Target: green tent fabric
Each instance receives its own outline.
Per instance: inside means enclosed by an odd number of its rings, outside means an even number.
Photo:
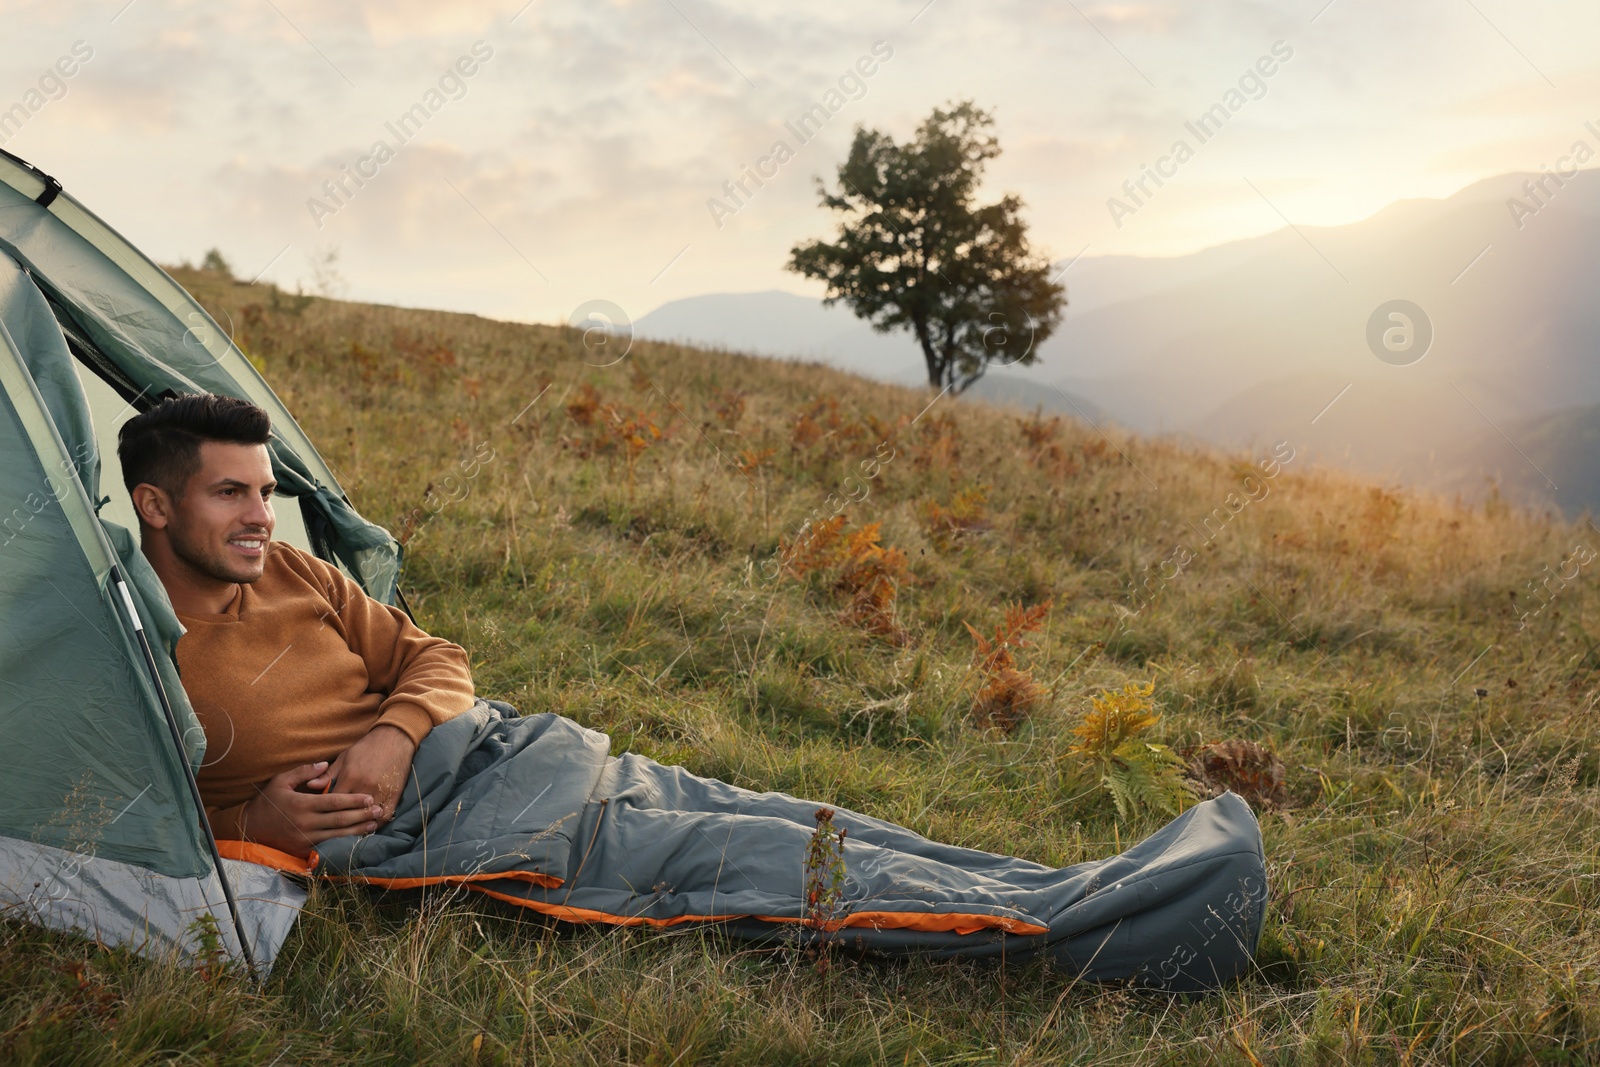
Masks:
[[[17,289],[28,282],[13,265],[0,261],[0,288],[8,312],[0,328],[0,498],[7,507],[0,544],[0,720],[6,766],[0,777],[0,903],[8,912],[151,952],[191,951],[198,942],[200,917],[209,914],[231,951],[243,954],[238,929],[268,966],[304,897],[297,887],[265,868],[229,862],[225,872],[242,905],[237,926],[186,779],[187,759],[203,752],[202,738],[169,660],[157,675],[179,701],[192,753],[178,748],[140,649],[129,606],[141,617],[157,615],[150,604],[171,605],[125,529],[102,527],[77,472],[75,457],[58,432],[7,325],[19,321]],[[112,586],[113,569],[133,576],[134,586]]]
[[[204,760],[205,740],[175,669],[174,650],[183,630],[158,579],[127,528],[101,516],[101,507],[123,488],[115,474],[103,485],[102,449],[122,420],[171,392],[213,392],[246,398],[268,410],[275,432],[269,448],[280,494],[298,499],[300,515],[279,530],[304,530],[301,546],[342,567],[373,597],[391,605],[399,599],[400,548],[388,532],[360,517],[302,429],[242,354],[185,291],[38,169],[0,151],[0,737],[5,741],[0,779],[0,909],[51,927],[76,930],[151,954],[190,953],[213,922],[229,952],[269,968],[304,899],[304,889],[275,869],[219,856],[194,793],[191,772]],[[94,395],[113,400],[96,411]]]
[[[358,516],[320,455],[262,377],[210,317],[178,284],[66,193],[51,194],[52,181],[16,157],[0,151],[0,249],[25,270],[33,284],[48,299],[60,330],[79,360],[111,383],[128,402],[141,395],[153,401],[166,392],[212,392],[243,397],[269,411],[277,440],[271,444],[274,472],[283,494],[298,498],[316,554],[339,562],[376,599],[393,605],[401,562],[400,547],[387,531]],[[49,196],[48,207],[36,202]]]

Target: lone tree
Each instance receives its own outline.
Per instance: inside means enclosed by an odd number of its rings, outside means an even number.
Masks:
[[[946,110],[935,109],[910,142],[898,146],[887,134],[858,127],[847,160],[838,168],[839,192],[831,193],[819,178],[818,191],[822,205],[843,213],[837,242],[814,241],[793,247],[787,269],[827,283],[826,304],[842,300],[881,333],[908,327],[922,348],[930,385],[960,392],[974,384],[990,366],[1027,365],[1037,361],[1036,348],[1058,325],[1066,291],[1048,278],[1048,260],[1032,253],[1020,215],[1021,199],[1009,195],[986,207],[972,204],[986,162],[1000,153],[991,115],[967,100]]]

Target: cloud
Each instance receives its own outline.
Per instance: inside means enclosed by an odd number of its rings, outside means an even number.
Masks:
[[[1578,140],[1588,141],[1592,150],[1596,145],[1595,137],[1579,125],[1568,131],[1522,135],[1514,137],[1489,139],[1439,152],[1427,160],[1427,171],[1434,173],[1488,174],[1517,169],[1537,170],[1540,164],[1554,165],[1556,161],[1568,155],[1574,142]]]
[[[1083,14],[1096,23],[1153,34],[1168,34],[1182,17],[1180,6],[1173,3],[1137,3],[1114,2],[1084,5]]]
[[[363,0],[352,8],[372,42],[386,49],[404,41],[435,41],[441,38],[472,38],[485,35],[504,26],[522,10],[517,25],[536,26],[546,6],[537,2],[528,5],[526,0],[452,0],[447,4],[435,0]]]
[[[72,90],[73,124],[85,130],[100,133],[113,131],[159,137],[171,133],[178,127],[179,96],[170,85],[159,85],[135,77],[113,76],[97,79],[86,78]]]
[[[1551,93],[1549,86],[1534,72],[1528,71],[1526,77],[1459,100],[1447,100],[1438,111],[1443,116],[1472,118],[1537,116],[1550,113]],[[1561,74],[1559,83],[1562,93],[1572,99],[1592,101],[1600,98],[1600,66]],[[1600,108],[1596,108],[1585,118],[1600,118]]]
[[[730,99],[737,91],[724,80],[712,81],[701,70],[684,65],[676,68],[665,75],[655,78],[646,84],[650,92],[663,100],[674,101],[685,97]]]
[[[1536,57],[1563,87],[1553,94],[1468,7],[1452,15],[1367,0],[1340,0],[1311,27],[1316,5],[1247,0],[1080,0],[1078,8],[1005,0],[983,5],[903,0],[881,5],[756,7],[727,0],[595,0],[581,5],[519,0],[361,0],[345,6],[293,0],[231,6],[196,0],[138,0],[113,26],[104,0],[18,0],[10,11],[0,84],[25,87],[79,36],[97,53],[64,100],[31,122],[17,143],[113,222],[191,258],[213,244],[258,267],[292,241],[283,264],[299,264],[304,248],[336,241],[356,297],[378,295],[522,316],[603,295],[635,308],[693,292],[800,285],[780,269],[790,245],[833,225],[815,201],[812,176],[832,177],[857,122],[904,139],[935,104],[968,97],[995,111],[1005,153],[993,166],[984,199],[1012,190],[1024,196],[1035,242],[1063,256],[1116,239],[1139,251],[1174,252],[1282,224],[1236,176],[1245,172],[1293,217],[1329,218],[1380,195],[1417,195],[1418,189],[1557,159],[1582,132],[1572,100],[1600,99],[1600,70],[1585,53],[1594,16],[1562,2],[1538,18],[1570,21],[1572,32],[1538,39]],[[1104,199],[1185,133],[1183,127],[1280,36],[1297,51],[1270,91],[1124,231],[1112,231]],[[719,230],[704,206],[880,38],[896,55],[831,123]],[[479,38],[495,50],[462,99],[454,101],[318,231],[305,204],[371,146]],[[507,244],[509,240],[552,279],[547,289]],[[651,281],[687,245],[692,249],[659,281]]]

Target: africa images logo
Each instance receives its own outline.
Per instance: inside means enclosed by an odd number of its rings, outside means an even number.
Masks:
[[[1430,318],[1420,306],[1410,300],[1392,299],[1378,306],[1369,316],[1365,333],[1368,347],[1379,360],[1392,366],[1403,367],[1419,362],[1430,350],[1434,337],[1433,325]]]

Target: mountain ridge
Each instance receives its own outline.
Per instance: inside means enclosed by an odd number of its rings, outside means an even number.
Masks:
[[[1071,415],[1075,407],[1141,433],[1170,433],[1229,448],[1254,439],[1297,437],[1322,461],[1424,487],[1457,489],[1483,480],[1463,471],[1490,456],[1476,434],[1553,434],[1541,420],[1572,425],[1565,411],[1600,403],[1600,360],[1593,357],[1600,312],[1585,296],[1600,285],[1600,185],[1583,169],[1560,183],[1548,173],[1518,171],[1481,179],[1444,198],[1407,198],[1346,225],[1289,227],[1173,257],[1088,256],[1058,262],[1069,300],[1059,328],[1039,346],[1037,364],[1004,370],[1034,387],[995,380],[992,393]],[[813,359],[882,380],[911,384],[923,379],[921,354],[908,334],[878,334],[843,307],[782,289],[755,294],[722,293],[670,302],[638,320],[638,336],[705,343],[768,355]],[[1420,306],[1434,337],[1423,357],[1398,368],[1379,360],[1366,341],[1368,322],[1393,299]],[[1572,472],[1600,466],[1600,458],[1564,454],[1555,433],[1549,461]],[[1561,496],[1564,508],[1600,507],[1597,495]],[[1574,485],[1597,480],[1574,473]]]

